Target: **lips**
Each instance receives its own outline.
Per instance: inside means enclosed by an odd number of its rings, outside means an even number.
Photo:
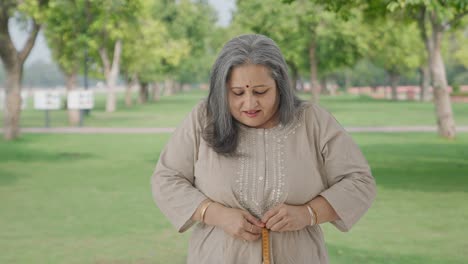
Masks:
[[[250,110],[248,111],[243,111],[243,113],[245,113],[248,117],[253,118],[257,116],[259,114],[260,110]]]

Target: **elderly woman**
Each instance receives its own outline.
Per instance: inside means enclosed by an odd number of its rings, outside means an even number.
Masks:
[[[359,220],[372,204],[376,193],[376,187],[367,162],[356,144],[330,113],[315,104],[303,102],[296,97],[291,86],[285,61],[277,45],[270,39],[261,35],[242,35],[231,40],[224,46],[212,68],[209,94],[207,99],[199,103],[176,130],[162,152],[151,180],[153,197],[160,209],[179,232],[184,232],[195,223],[189,244],[188,263],[232,263],[259,264],[263,261],[277,264],[328,263],[328,257],[320,224],[330,222],[341,231],[347,231]],[[262,232],[268,241],[262,241]]]

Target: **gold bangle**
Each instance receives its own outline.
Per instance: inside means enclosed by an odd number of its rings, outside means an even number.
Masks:
[[[308,208],[309,213],[311,216],[311,223],[310,225],[312,226],[316,224],[317,224],[317,214],[315,210],[308,204],[306,204],[307,210]]]
[[[206,211],[209,206],[210,205],[214,202],[212,201],[208,201],[210,202],[205,203],[202,208],[200,217],[200,221],[204,223],[204,218]]]
[[[311,206],[310,207],[313,213],[314,217],[314,225],[317,225],[318,223],[318,215],[315,209]]]

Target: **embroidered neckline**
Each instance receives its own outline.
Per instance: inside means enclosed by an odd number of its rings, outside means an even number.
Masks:
[[[267,211],[286,199],[288,187],[287,186],[285,156],[285,145],[287,140],[290,135],[295,134],[297,129],[302,125],[301,121],[302,117],[303,109],[301,109],[296,118],[286,125],[281,124],[272,128],[264,129],[252,128],[239,124],[240,129],[238,151],[238,166],[233,191],[240,204],[247,210],[255,216],[260,218]]]

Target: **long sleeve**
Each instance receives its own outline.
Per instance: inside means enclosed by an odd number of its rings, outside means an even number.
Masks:
[[[368,164],[360,149],[350,136],[331,114],[319,107],[315,105],[314,110],[319,132],[319,143],[323,163],[322,172],[327,180],[328,189],[319,194],[323,197],[330,203],[338,215],[340,219],[331,223],[340,230],[345,232],[350,230],[353,225],[363,216],[370,207],[374,200],[376,195],[376,184]]]
[[[190,228],[194,223],[190,218],[197,209],[201,202],[208,198],[194,186],[194,165],[197,159],[198,148],[200,139],[200,124],[199,120],[202,102],[192,109],[192,111],[175,131],[162,152],[151,179],[152,193],[154,200],[162,212],[176,228],[179,232],[183,232]]]

